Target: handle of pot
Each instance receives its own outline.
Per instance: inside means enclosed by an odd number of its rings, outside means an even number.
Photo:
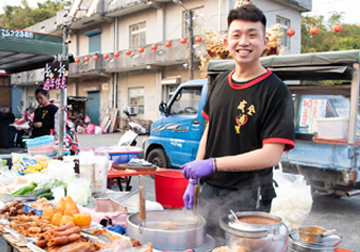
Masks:
[[[145,196],[145,193],[144,184],[141,177],[141,180],[139,175],[139,220],[145,222],[146,216]]]
[[[194,187],[194,191],[193,206],[193,214],[196,215],[197,213],[197,208],[198,192],[198,184],[196,180],[196,183]]]
[[[337,235],[338,233],[336,229],[332,229],[330,230],[329,230],[321,234],[321,237],[324,237],[332,235]]]

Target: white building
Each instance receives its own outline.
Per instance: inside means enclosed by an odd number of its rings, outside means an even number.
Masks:
[[[189,79],[189,71],[186,67],[189,60],[189,37],[187,27],[187,10],[194,10],[194,36],[199,35],[203,37],[202,28],[209,29],[220,34],[225,34],[227,27],[227,14],[234,6],[234,0],[181,0],[183,6],[171,0],[74,0],[73,5],[74,9],[59,11],[56,16],[27,28],[27,30],[63,35],[62,24],[70,24],[70,12],[76,10],[75,17],[70,25],[71,33],[68,38],[72,41],[68,45],[69,51],[76,58],[80,59],[80,63],[71,63],[69,67],[69,78],[67,92],[67,96],[83,96],[91,98],[88,102],[88,114],[97,125],[104,117],[108,108],[137,107],[139,111],[138,118],[154,120],[159,116],[158,106],[161,101],[167,101],[177,85]],[[254,0],[254,4],[264,11],[269,26],[280,22],[285,33],[288,28],[295,29],[295,35],[290,38],[284,34],[283,45],[286,49],[285,54],[291,54],[300,53],[301,41],[301,13],[311,11],[312,0]],[[32,104],[36,104],[34,93],[35,89],[43,82],[43,69],[12,74],[12,83],[23,90],[24,109]],[[198,52],[206,53],[204,41],[195,44],[194,78],[200,78]],[[58,98],[59,90],[51,90],[50,94],[51,98]],[[184,44],[179,43],[182,37],[187,38],[188,42]],[[171,41],[171,47],[165,47],[165,41]],[[140,46],[144,48],[144,53],[137,52]],[[153,44],[158,45],[156,50],[150,49]],[[131,51],[131,55],[126,55],[127,50]],[[119,52],[119,57],[114,56],[115,52]],[[95,53],[99,59],[93,60]],[[106,53],[110,58],[103,59]],[[74,7],[80,2],[78,10]],[[85,57],[89,58],[88,62],[84,61]]]

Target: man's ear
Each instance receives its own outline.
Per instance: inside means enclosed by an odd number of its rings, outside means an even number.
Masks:
[[[264,42],[264,48],[262,49],[266,49],[268,45],[269,41],[269,37],[265,35]]]
[[[225,37],[223,43],[226,48],[228,45],[228,41]]]

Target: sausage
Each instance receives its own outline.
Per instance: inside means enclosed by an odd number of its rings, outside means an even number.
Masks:
[[[75,224],[72,222],[71,222],[67,223],[67,224],[57,228],[52,229],[55,231],[63,231],[69,228],[75,227]]]
[[[48,235],[49,235],[50,238],[59,237],[63,237],[68,236],[72,234],[79,234],[81,230],[78,226],[74,226],[76,227],[69,228],[66,230],[62,231],[58,231],[50,230]]]
[[[37,241],[36,240],[35,245],[41,248],[43,248],[47,246],[47,243],[48,241],[44,239],[42,239]]]
[[[57,237],[53,238],[48,241],[47,246],[56,246],[68,244],[68,243],[76,241],[80,239],[80,234],[71,234],[73,235],[62,237]]]

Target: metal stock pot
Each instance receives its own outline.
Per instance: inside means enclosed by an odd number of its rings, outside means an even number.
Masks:
[[[155,248],[163,250],[180,251],[199,247],[208,242],[206,231],[206,222],[204,218],[198,215],[194,215],[190,212],[181,210],[156,210],[154,211],[146,211],[146,223],[145,227],[140,227],[139,213],[134,213],[128,216],[126,230],[127,235],[136,239],[143,243],[151,242]],[[167,223],[171,223],[172,228],[166,226]],[[162,227],[157,229],[156,226]],[[214,244],[211,249],[216,245]],[[161,223],[158,225],[155,223]]]
[[[230,249],[237,244],[247,252],[282,252],[286,250],[288,239],[288,234],[289,234],[287,226],[282,222],[281,218],[265,212],[241,212],[236,214],[239,221],[235,221],[233,215],[223,215],[220,219],[220,226],[225,232],[226,244]]]

